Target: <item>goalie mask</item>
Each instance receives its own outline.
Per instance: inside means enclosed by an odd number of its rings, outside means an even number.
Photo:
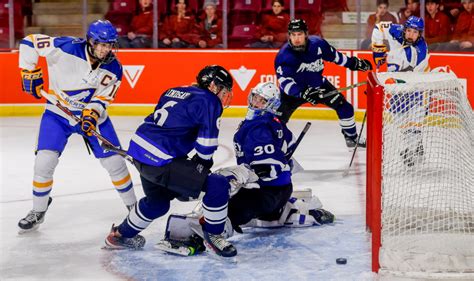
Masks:
[[[413,45],[417,43],[421,37],[424,29],[424,23],[423,19],[415,16],[410,16],[406,22],[405,23],[403,29],[403,41],[404,45]],[[418,33],[418,36],[416,36],[416,33]]]
[[[308,27],[305,21],[301,19],[293,19],[295,20],[291,20],[288,26],[288,42],[294,51],[301,52],[305,51],[306,49],[308,38]]]
[[[248,97],[248,107],[249,109],[246,118],[250,120],[257,116],[263,115],[268,112],[274,115],[279,115],[278,109],[281,103],[280,100],[280,93],[278,87],[274,83],[270,82],[265,82],[263,83],[259,83],[256,87],[252,88]]]
[[[224,108],[226,108],[229,106],[233,96],[232,90],[233,84],[233,78],[227,70],[221,66],[217,65],[211,65],[203,68],[198,74],[196,78],[197,83],[199,88],[207,89],[217,95],[221,101]]]
[[[101,63],[107,64],[112,62],[115,58],[113,51],[117,51],[118,45],[118,34],[115,28],[109,21],[105,20],[98,20],[91,23],[88,29],[87,34],[87,50],[89,55]]]

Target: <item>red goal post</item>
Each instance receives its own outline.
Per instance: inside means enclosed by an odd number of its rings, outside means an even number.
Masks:
[[[370,73],[368,77],[367,132],[366,227],[372,234],[372,271],[402,276],[414,276],[426,278],[440,278],[474,279],[474,115],[464,89],[454,74],[448,73]]]

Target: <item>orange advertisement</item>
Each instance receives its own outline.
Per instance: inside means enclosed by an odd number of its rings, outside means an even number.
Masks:
[[[199,70],[206,65],[213,64],[219,64],[230,70],[235,80],[233,106],[246,106],[247,95],[251,87],[260,82],[269,81],[277,82],[273,66],[277,50],[134,50],[119,50],[118,57],[124,68],[124,73],[121,86],[114,104],[127,105],[155,105],[162,92],[171,87],[191,84]],[[21,82],[18,65],[18,53],[0,53],[0,86],[2,90],[0,97],[0,104],[19,105],[44,103],[44,100],[38,100],[26,94],[21,91]],[[432,68],[449,64],[451,68],[466,85],[470,102],[474,106],[474,74],[470,68],[474,63],[474,54],[442,54],[436,53],[431,55],[430,64]],[[367,73],[355,72],[331,63],[325,62],[324,75],[333,83],[336,88],[341,88],[362,81],[366,81]],[[343,93],[356,109],[366,109],[366,98],[364,92],[366,85]],[[346,51],[346,55],[354,55],[372,60],[370,51]],[[45,71],[45,81],[47,81],[47,72],[44,60],[40,60],[40,65]]]

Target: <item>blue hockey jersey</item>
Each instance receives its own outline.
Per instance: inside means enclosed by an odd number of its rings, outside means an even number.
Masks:
[[[325,79],[322,74],[324,67],[324,61],[332,62],[342,66],[347,67],[354,62],[352,58],[348,57],[344,54],[339,52],[325,40],[316,36],[309,36],[306,51],[302,52],[294,51],[291,46],[287,43],[280,49],[275,59],[274,66],[280,87],[281,92],[294,97],[299,97],[304,90],[309,87],[318,87],[323,83]]]
[[[162,166],[170,162],[173,158],[184,157],[194,148],[199,156],[203,159],[210,160],[218,145],[218,140],[220,117],[223,111],[222,103],[217,96],[208,90],[192,86],[190,87],[179,87],[170,89],[163,93],[153,113],[146,117],[143,124],[139,126],[132,138],[129,145],[128,154],[137,160],[143,163],[155,166]]]
[[[270,165],[270,173],[268,177],[260,177],[259,182],[260,186],[279,186],[291,183],[291,175],[290,166],[285,156],[292,150],[296,140],[290,130],[274,116],[272,114],[266,113],[266,114],[254,117],[252,120],[244,120],[240,125],[238,130],[234,136],[234,147],[236,154],[238,164],[246,163],[253,168],[257,165]]]

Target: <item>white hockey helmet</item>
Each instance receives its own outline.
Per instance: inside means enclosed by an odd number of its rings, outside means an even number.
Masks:
[[[280,92],[278,88],[274,83],[270,82],[261,82],[251,89],[248,97],[248,101],[249,113],[251,112],[253,116],[262,115],[266,112],[268,112],[275,115],[279,115],[278,111],[277,111],[281,104],[280,97]]]

